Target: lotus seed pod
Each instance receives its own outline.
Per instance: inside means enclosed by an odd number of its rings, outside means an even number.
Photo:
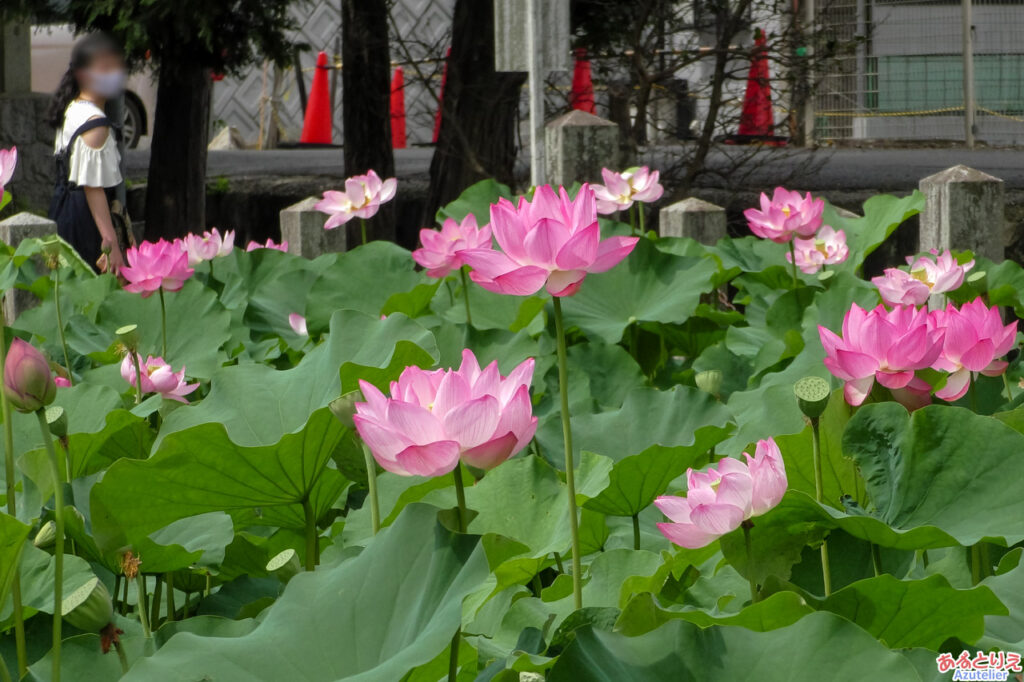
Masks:
[[[794,385],[794,392],[797,398],[798,405],[803,414],[811,419],[819,418],[824,412],[831,396],[831,388],[827,380],[819,377],[812,376],[800,379]]]
[[[119,341],[130,351],[136,350],[139,342],[138,329],[138,325],[130,324],[119,328],[114,332]]]
[[[61,407],[56,405],[52,405],[46,408],[45,415],[51,434],[55,437],[61,439],[66,438],[68,433],[68,421],[66,411]]]
[[[61,608],[64,620],[84,632],[98,633],[112,622],[114,617],[111,597],[104,583],[94,576],[93,578],[63,599]]]
[[[353,417],[356,411],[355,402],[362,400],[362,394],[358,391],[352,391],[337,398],[329,403],[329,408],[333,415],[344,425],[350,428],[354,428]]]
[[[720,393],[723,380],[723,373],[719,370],[709,370],[700,372],[695,375],[695,382],[697,386],[701,390],[717,397]]]
[[[38,532],[33,540],[34,546],[41,549],[46,548],[54,544],[56,536],[56,527],[55,522],[51,520],[45,523]]]
[[[266,568],[268,572],[273,573],[283,582],[287,583],[290,579],[299,573],[301,569],[301,565],[297,553],[294,549],[289,548],[281,552],[275,556],[267,563]]]

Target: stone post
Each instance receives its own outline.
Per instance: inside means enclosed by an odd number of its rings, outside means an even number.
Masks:
[[[554,186],[563,185],[568,187],[577,182],[601,182],[601,171],[604,166],[619,170],[621,160],[618,124],[580,110],[574,110],[547,124],[545,132],[546,154],[546,181]]]
[[[970,249],[975,255],[997,262],[1004,260],[1005,235],[1004,184],[1002,180],[963,165],[958,165],[921,180],[919,185],[926,198],[925,208],[920,216],[920,228],[919,247],[920,251],[953,249],[958,250]]]
[[[697,198],[691,197],[672,204],[662,209],[659,214],[660,233],[664,237],[682,237],[691,238],[704,245],[712,246],[727,235],[726,209]]]
[[[10,21],[4,22],[0,18],[0,93],[26,93],[31,91],[31,25],[27,22],[23,23]]]
[[[55,221],[26,212],[22,212],[4,220],[0,221],[0,240],[15,248],[25,239],[32,238],[43,238],[56,234],[57,228]],[[37,305],[39,301],[35,295],[26,290],[14,288],[6,292],[3,299],[3,313],[5,319],[9,325],[24,311]]]
[[[280,211],[281,240],[288,241],[288,253],[312,259],[326,253],[347,251],[348,242],[348,224],[332,230],[325,230],[324,226],[328,216],[312,207],[319,201],[319,197],[309,197]]]

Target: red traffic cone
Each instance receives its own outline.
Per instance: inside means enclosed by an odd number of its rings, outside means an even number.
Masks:
[[[586,59],[586,49],[578,48],[575,52],[575,61],[572,85],[570,96],[570,105],[572,109],[585,111],[592,114],[596,113],[590,61]]]
[[[439,136],[441,126],[444,97],[447,84],[448,70],[448,66],[451,53],[451,47],[447,49],[442,75],[441,85],[438,100],[438,107],[435,116],[434,128],[432,142],[436,144]]]
[[[766,52],[766,38],[764,32],[758,29],[755,41],[755,47],[752,57],[745,96],[739,124],[739,135],[745,136],[772,137],[774,125],[769,76],[769,67]]]
[[[404,94],[404,75],[402,67],[397,67],[394,72],[391,90],[390,108],[392,141],[393,149],[403,149],[407,147],[406,132],[406,118]]]
[[[327,74],[327,54],[322,51],[318,54],[316,67],[308,100],[302,133],[299,141],[304,144],[331,144],[333,131],[329,89]]]

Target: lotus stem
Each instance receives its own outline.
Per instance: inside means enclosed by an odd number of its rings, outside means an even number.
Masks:
[[[460,460],[453,471],[457,501],[458,527],[460,533],[465,533],[467,530],[467,511],[465,498],[464,485],[462,479],[462,466]]]
[[[113,645],[116,651],[124,674],[128,673],[130,666],[122,645],[120,641],[115,641]]]
[[[376,475],[376,463],[369,448],[364,444],[363,447],[366,467],[372,532],[375,536],[380,530],[380,513]]]
[[[450,654],[448,675],[447,678],[448,682],[456,682],[458,671],[458,662],[459,646],[461,638],[461,628],[459,628],[453,637],[450,647]]]
[[[467,267],[463,266],[460,270],[460,274],[463,288],[463,294],[467,320],[467,325],[472,326],[472,322],[469,295],[469,286],[467,272]]]
[[[53,644],[52,653],[52,682],[60,682],[60,663],[62,622],[64,538],[64,514],[63,479],[49,426],[45,414],[45,408],[41,408],[35,412],[47,452],[54,489],[55,519],[54,572],[54,607],[52,633]]]
[[[565,572],[560,553],[558,552],[553,552],[553,557],[555,561],[556,567],[560,574],[564,574]]]
[[[1013,398],[1012,390],[1008,379],[1006,371],[1002,372],[1002,378],[1006,392],[1008,402],[1012,402]]]
[[[16,485],[15,478],[13,431],[10,406],[5,392],[0,389],[0,412],[2,412],[5,455],[5,476],[6,488],[5,493],[8,512],[12,517],[17,518],[15,490]],[[27,672],[27,656],[26,641],[23,617],[22,597],[19,571],[14,571],[11,588],[16,650],[19,678],[24,677]],[[3,370],[6,360],[6,325],[2,310],[0,308],[0,385],[3,380]]]
[[[175,621],[175,611],[174,588],[173,573],[168,572],[165,577],[165,578],[167,592],[166,599],[167,614],[166,621]]]
[[[153,597],[152,601],[150,605],[151,611],[150,622],[152,628],[159,629],[160,621],[160,613],[162,597],[162,589],[163,585],[160,574],[154,574],[155,581]]]
[[[141,377],[141,369],[139,361],[139,356],[137,350],[130,350],[135,371],[136,383],[136,392],[135,399],[136,405],[141,404],[143,393]]]
[[[751,539],[750,536],[750,529],[754,526],[750,520],[746,520],[741,525],[744,535],[745,546],[747,561],[746,570],[748,582],[750,590],[752,604],[757,602],[759,598],[757,586],[754,576],[754,563]]]
[[[799,287],[799,281],[797,271],[795,246],[794,241],[795,240],[791,239],[788,243],[791,257],[791,271],[794,291]]]
[[[812,449],[815,481],[816,499],[819,504],[823,504],[823,483],[820,444],[820,419],[816,417],[810,419],[812,430]],[[821,558],[824,595],[828,597],[831,593],[831,579],[827,541],[823,538],[821,546]]]
[[[561,416],[563,435],[567,491],[569,507],[569,518],[572,541],[572,578],[575,610],[582,608],[581,560],[578,521],[578,513],[575,494],[574,465],[572,434],[569,407],[567,350],[565,333],[560,299],[553,296],[554,317],[556,329],[559,385],[561,404]]]
[[[137,596],[137,606],[141,625],[143,630],[144,636],[148,640],[151,636],[151,630],[146,605],[146,588],[144,575],[141,571],[136,574]]]
[[[117,573],[114,577],[114,588],[112,592],[112,607],[115,612],[119,613],[120,605],[119,601],[121,586],[121,574]]]
[[[166,310],[164,290],[161,286],[159,289],[159,294],[161,310],[162,334],[162,356],[166,362],[167,356],[167,331]],[[136,381],[141,385],[141,376],[139,376]]]
[[[62,348],[64,359],[64,365],[67,370],[69,383],[73,385],[72,369],[70,364],[69,353],[64,328],[62,313],[60,294],[60,279],[59,268],[54,268],[54,297],[56,317],[57,318],[58,332]]]
[[[878,545],[872,542],[870,545],[873,570],[875,577],[879,577],[883,572],[881,561],[880,550]]]
[[[645,218],[644,205],[641,203],[637,203],[638,217],[638,232],[642,237],[645,233]]]
[[[12,682],[7,666],[2,654],[0,654],[0,682]]]
[[[129,579],[126,577],[123,584],[123,589],[121,601],[120,606],[120,611],[121,615],[125,615],[127,611],[128,607],[128,601]]]
[[[314,571],[318,562],[317,551],[317,544],[318,536],[316,524],[316,516],[307,494],[302,503],[305,520],[306,552],[305,563],[305,570],[310,572]]]
[[[641,541],[640,530],[639,517],[638,513],[632,515],[633,538],[634,550],[639,550]]]

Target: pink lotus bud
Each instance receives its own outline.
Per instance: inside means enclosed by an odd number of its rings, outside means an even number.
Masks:
[[[36,411],[52,403],[56,395],[56,386],[46,358],[30,344],[16,337],[9,348],[4,367],[4,390],[12,406],[19,411],[27,413]]]
[[[566,190],[561,187],[558,193],[548,184],[537,188],[531,202],[523,196],[516,205],[504,198],[491,207],[491,228],[501,249],[470,249],[460,252],[463,262],[473,268],[470,277],[487,290],[507,295],[530,296],[545,287],[553,297],[571,296],[579,290],[587,274],[607,271],[623,260],[634,248],[639,238],[614,236],[601,241],[594,191],[584,183],[574,200],[570,199]]]
[[[0,200],[4,193],[4,187],[11,181],[17,162],[17,147],[12,147],[9,149],[0,149]]]
[[[307,322],[305,317],[297,313],[291,313],[288,317],[289,325],[295,333],[301,336],[308,336]]]
[[[491,249],[491,230],[489,226],[478,228],[475,216],[470,213],[460,223],[450,218],[445,220],[441,230],[424,229],[420,231],[420,238],[423,246],[412,253],[413,259],[427,270],[427,276],[438,278],[446,277],[449,273],[462,267],[463,263],[461,253],[468,249]]]

